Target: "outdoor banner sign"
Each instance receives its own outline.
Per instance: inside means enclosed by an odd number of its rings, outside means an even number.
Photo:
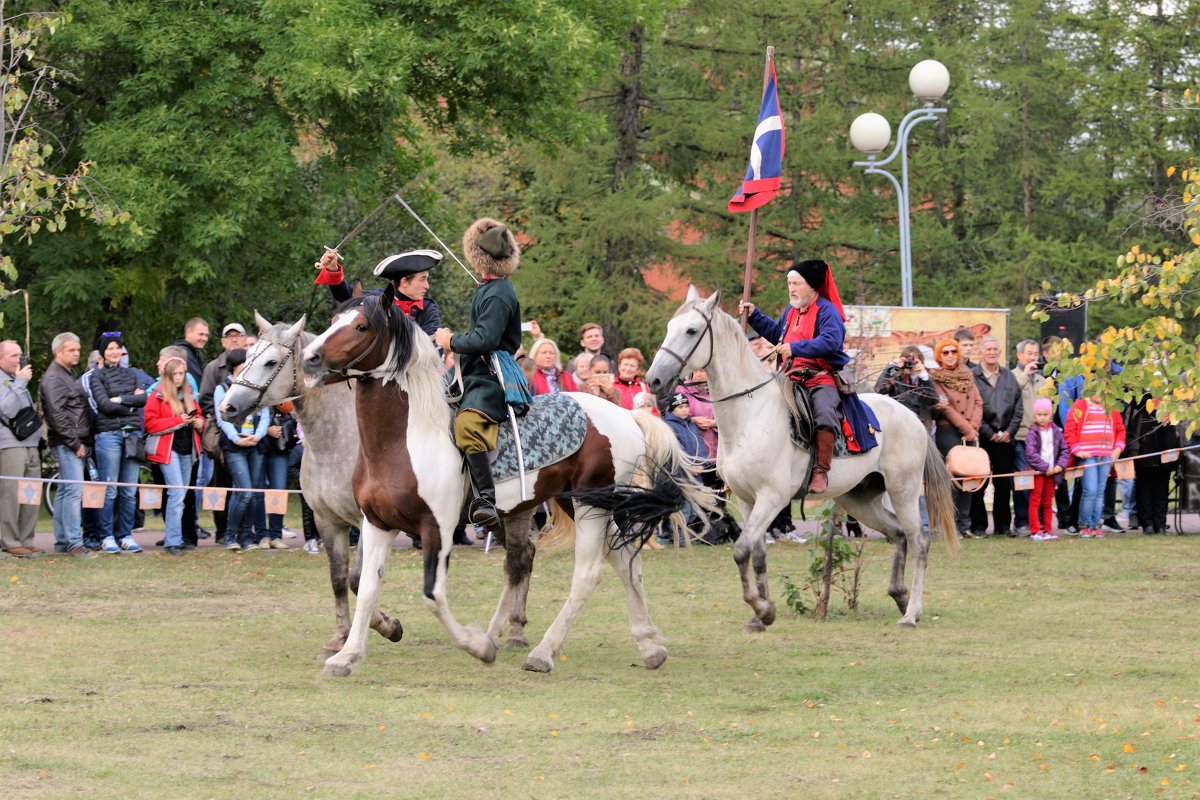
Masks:
[[[847,314],[845,348],[852,359],[842,373],[844,379],[860,391],[871,392],[878,378],[888,363],[898,358],[901,351],[909,345],[924,345],[932,349],[939,340],[950,337],[961,328],[971,329],[977,340],[990,334],[1001,344],[1001,363],[1007,365],[1013,361],[1008,339],[1010,309],[871,306],[845,304],[844,309]]]

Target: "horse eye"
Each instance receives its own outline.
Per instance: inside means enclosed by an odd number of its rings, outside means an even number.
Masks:
[[[269,367],[267,368],[273,367],[278,364],[277,360],[272,359],[267,362],[266,362],[265,366]]]
[[[695,335],[696,335],[698,329],[694,328],[688,328],[686,332],[688,336]]]
[[[356,326],[356,331],[362,333],[368,331],[368,326],[361,323]]]

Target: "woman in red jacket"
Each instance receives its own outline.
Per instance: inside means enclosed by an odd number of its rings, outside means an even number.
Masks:
[[[184,547],[182,535],[182,513],[193,461],[200,451],[199,431],[203,429],[204,418],[197,404],[187,377],[186,362],[181,358],[173,357],[165,360],[161,365],[159,383],[152,389],[144,410],[144,427],[147,435],[146,444],[147,457],[150,462],[160,464],[167,488],[164,549],[171,555],[180,555]]]
[[[555,342],[546,338],[539,338],[531,347],[528,355],[535,365],[530,388],[533,395],[553,394],[577,391],[572,374],[562,369],[559,351]]]

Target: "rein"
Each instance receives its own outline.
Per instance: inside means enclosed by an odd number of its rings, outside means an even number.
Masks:
[[[232,379],[232,384],[257,392],[254,406],[258,407],[273,381],[283,370],[286,364],[291,361],[293,365],[293,382],[290,390],[296,393],[280,401],[284,402],[297,399],[301,397],[299,390],[301,386],[300,369],[300,360],[297,356],[293,361],[295,344],[284,349],[284,355],[278,362],[273,370],[263,383],[254,383],[242,377],[247,373],[249,367],[266,353],[265,349],[248,357],[244,367],[238,377]],[[271,345],[282,346],[281,343],[267,340]]]
[[[379,374],[385,374],[380,366],[368,371],[356,370],[351,375],[351,369],[373,351],[390,328],[391,322],[390,309],[384,309],[385,324],[381,330],[376,330],[371,344],[352,360],[339,370],[330,371],[345,378],[358,377],[374,377]],[[381,309],[383,308],[381,301]]]

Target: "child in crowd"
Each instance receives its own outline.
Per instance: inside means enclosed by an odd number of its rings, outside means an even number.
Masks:
[[[1028,466],[1039,473],[1034,477],[1034,488],[1030,494],[1028,518],[1032,541],[1053,541],[1058,539],[1053,528],[1052,504],[1057,484],[1063,480],[1063,473],[1069,462],[1070,456],[1063,432],[1053,421],[1053,405],[1049,399],[1042,397],[1034,402],[1034,423],[1030,428],[1024,445]]]
[[[1100,529],[1105,488],[1113,460],[1119,457],[1125,446],[1125,428],[1120,414],[1103,406],[1101,395],[1077,399],[1068,413],[1064,433],[1068,446],[1078,465],[1083,467],[1081,500],[1078,523],[1081,538],[1104,538],[1104,533]]]

